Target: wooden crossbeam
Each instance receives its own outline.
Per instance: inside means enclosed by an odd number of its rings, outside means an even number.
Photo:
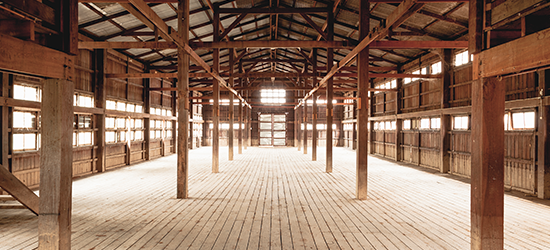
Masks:
[[[330,9],[324,8],[218,8],[220,14],[238,13],[261,14],[289,14],[310,13],[326,13]]]
[[[327,39],[327,34],[318,26],[317,25],[306,13],[300,13],[300,14],[312,28],[313,27],[327,42],[330,39]]]
[[[185,51],[196,64],[204,68],[206,72],[218,81],[220,85],[226,88],[240,99],[242,100],[244,104],[250,107],[240,94],[230,87],[227,86],[227,82],[221,77],[217,71],[212,71],[209,65],[197,54],[194,51],[187,43],[183,42],[181,37],[168,26],[143,0],[128,0],[134,6],[130,6],[126,4],[120,4],[150,28],[154,30],[157,29],[165,40],[175,43]],[[136,8],[138,11],[136,14]]]
[[[225,39],[223,38],[228,35],[230,31],[234,29],[247,15],[249,13],[241,13],[233,23],[226,29],[223,32],[220,36],[219,39],[221,40]]]
[[[22,182],[4,167],[0,164],[0,187],[11,195],[26,207],[30,210],[37,215],[39,214],[39,197],[33,192]]]
[[[261,41],[232,41],[210,42],[198,42],[190,43],[191,47],[198,49],[204,48],[208,49],[217,48],[341,48],[352,48],[353,46],[348,41],[281,41],[277,40],[269,41],[263,40]],[[460,49],[468,47],[468,41],[374,41],[369,45],[371,49],[432,49],[445,48]],[[153,42],[117,42],[95,41],[79,41],[79,49],[120,49],[141,48],[160,49],[177,48],[176,43],[163,41]],[[297,50],[302,53],[304,51]]]
[[[386,36],[389,31],[403,23],[423,6],[423,4],[418,4],[416,0],[404,0],[388,17],[385,23],[382,23],[366,36],[349,54],[333,67],[325,77],[319,82],[319,86],[309,92],[306,96],[295,109],[299,107],[309,97],[318,89],[325,86],[327,82],[340,68],[345,66],[353,60],[357,55],[361,51],[371,44],[374,41]]]

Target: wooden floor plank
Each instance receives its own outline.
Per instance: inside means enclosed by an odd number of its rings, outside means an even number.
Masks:
[[[227,160],[227,148],[220,148],[220,174],[211,174],[211,147],[191,150],[189,183],[191,199],[175,200],[175,155],[74,180],[72,249],[318,249],[469,249],[469,184],[462,179],[412,166],[403,166],[374,157],[369,157],[369,193],[367,201],[355,200],[355,151],[339,148],[334,149],[334,171],[330,174],[324,173],[324,148],[318,148],[318,161],[313,162],[309,156],[290,148],[258,148],[250,147],[232,161]],[[541,201],[534,197],[527,197],[514,191],[505,195],[505,249],[546,249],[550,242],[550,201]],[[8,209],[0,211],[0,249],[33,249],[37,247],[37,217],[25,210]]]

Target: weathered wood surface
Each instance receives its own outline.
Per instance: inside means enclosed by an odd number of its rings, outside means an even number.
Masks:
[[[250,148],[242,155],[236,155],[232,163],[227,160],[227,147],[222,147],[220,156],[221,174],[211,174],[210,158],[211,148],[203,147],[192,151],[189,158],[194,167],[190,169],[190,200],[175,200],[174,186],[177,155],[166,157],[74,181],[73,232],[73,249],[218,249],[305,249],[469,249],[469,185],[457,179],[387,162],[373,157],[369,158],[369,197],[365,202],[354,199],[355,169],[355,152],[341,148],[335,148],[334,171],[331,175],[324,174],[324,149],[319,150],[319,161],[313,163],[308,156],[291,148]],[[546,229],[550,226],[550,202],[505,195],[506,222],[505,249],[546,249],[550,242]],[[32,249],[37,246],[37,220],[29,210],[3,210],[0,217],[0,235],[3,248]]]

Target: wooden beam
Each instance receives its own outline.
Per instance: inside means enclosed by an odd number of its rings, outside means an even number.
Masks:
[[[505,84],[494,78],[481,78],[474,81],[472,85],[472,129],[471,136],[472,140],[471,155],[471,249],[475,250],[498,249],[504,248],[504,148],[504,122],[503,124],[505,105]]]
[[[313,28],[327,41],[330,40],[327,38],[327,34],[318,26],[317,25],[306,13],[300,13],[300,14],[309,25]]]
[[[0,56],[0,69],[33,75],[51,78],[72,80],[73,74],[73,68],[74,56],[71,56],[59,51],[42,46],[30,41],[25,41],[6,35],[0,33]]]
[[[311,13],[325,13],[329,10],[326,8],[279,8],[274,8],[219,8],[219,13],[224,14],[238,13],[261,14],[288,14]]]
[[[550,45],[550,29],[546,29],[532,34],[484,51],[480,53],[477,62],[475,56],[473,66],[474,74],[481,77],[486,77],[511,74],[550,65]]]
[[[538,129],[537,139],[538,143],[537,176],[537,196],[541,199],[550,199],[550,126],[549,122],[550,116],[550,107],[545,105],[542,102],[538,108],[537,116],[539,117],[538,122]],[[545,70],[538,71],[539,92],[541,97],[547,96],[548,94],[550,82],[550,71]]]
[[[133,7],[122,4],[121,5],[143,22],[150,28],[159,30],[162,37],[169,42],[174,42],[185,50],[189,54],[191,59],[198,65],[204,68],[205,71],[218,81],[217,83],[225,87],[240,99],[247,105],[246,101],[233,89],[227,86],[227,82],[219,75],[219,68],[213,71],[207,63],[197,54],[194,51],[187,43],[183,42],[182,38],[174,32],[169,27],[143,0],[128,0],[139,11],[137,14]]]
[[[57,24],[56,19],[56,10],[53,8],[41,2],[37,1],[31,1],[9,0],[2,0],[2,2],[19,10],[23,12],[28,15],[53,25]]]
[[[95,67],[96,71],[95,78],[95,88],[94,95],[95,107],[99,108],[103,111],[106,107],[106,99],[107,79],[105,78],[105,74],[108,70],[107,60],[108,56],[107,50],[104,49],[94,50],[95,62]],[[105,131],[106,127],[105,120],[105,113],[103,112],[101,114],[96,114],[97,119],[96,122],[96,127],[98,130],[96,134],[96,140],[97,144],[96,155],[98,159],[96,163],[96,170],[99,172],[106,172],[106,160]]]
[[[228,160],[232,161],[234,157],[234,126],[233,128],[234,122],[234,104],[233,95],[230,95],[229,100],[229,119],[228,140]],[[234,67],[234,49],[229,49],[229,63],[230,67],[229,76],[229,85],[230,87],[234,87],[234,79],[233,75]]]
[[[325,134],[326,140],[326,153],[325,157],[326,161],[326,173],[333,173],[333,136],[332,129],[334,113],[332,100],[333,100],[334,91],[333,90],[333,77],[327,74],[326,85],[326,136]],[[327,37],[330,42],[334,39],[334,14],[332,10],[333,4],[334,3],[330,3],[328,7],[329,7],[329,11],[327,14]],[[327,68],[332,68],[334,64],[334,49],[331,48],[327,48],[327,62],[326,64]]]
[[[220,40],[223,40],[229,33],[232,30],[246,17],[248,13],[241,13],[231,25],[226,29],[223,32],[220,36]]]
[[[377,27],[356,46],[352,51],[330,70],[326,76],[320,81],[319,86],[314,89],[308,93],[301,103],[302,103],[315,92],[319,88],[325,86],[327,82],[340,68],[345,66],[352,61],[353,58],[361,51],[374,41],[386,36],[390,30],[398,26],[404,22],[424,5],[422,4],[417,4],[417,0],[404,0],[388,17],[385,22]],[[296,108],[299,106],[298,104]]]
[[[173,42],[160,41],[138,42],[118,42],[96,41],[79,41],[78,45],[79,49],[122,49],[139,48],[162,49],[177,48],[178,46]]]
[[[22,182],[9,171],[6,167],[0,165],[0,186],[3,190],[7,192],[27,208],[37,215],[39,214],[39,197]]]
[[[188,199],[188,190],[189,148],[189,116],[190,112],[189,103],[189,69],[190,59],[189,55],[182,47],[178,47],[178,71],[177,76],[178,80],[177,85],[178,124],[177,143],[177,199]],[[188,43],[189,39],[189,0],[180,0],[178,4],[177,15],[178,13],[178,31],[183,43]],[[191,125],[191,132],[193,129]]]
[[[318,138],[317,123],[318,112],[317,99],[318,95],[313,95],[312,102],[313,100],[312,109],[312,161],[316,161],[317,159],[317,143]],[[312,56],[311,59],[312,65],[313,75],[317,75],[318,66],[317,63],[318,50],[314,48],[312,52]],[[313,78],[312,79],[312,87],[313,87],[317,86],[318,82],[317,78],[315,77]]]
[[[468,50],[470,54],[476,54],[480,52],[483,48],[483,39],[484,31],[483,33],[484,21],[484,6],[485,0],[470,0],[469,3],[469,32],[468,36],[469,46]]]
[[[192,44],[192,47],[198,49],[226,48],[320,48],[324,47],[325,48],[329,47],[336,48],[350,48],[353,46],[346,41],[309,41],[307,40],[301,41],[273,40],[256,40],[252,41],[231,41],[209,42],[196,42]]]
[[[40,249],[71,249],[72,177],[73,150],[72,146],[73,114],[73,98],[61,98],[74,95],[74,84],[69,81],[51,79],[44,81],[42,96],[42,119],[41,123],[42,129],[41,139],[43,147],[41,148],[40,171],[40,189],[38,231],[39,235],[38,245]]]
[[[26,20],[0,20],[0,33],[2,33],[18,38],[18,39],[34,41],[35,39],[35,26],[34,22]]]
[[[220,92],[219,88],[220,84],[218,79],[214,77],[213,82],[213,98],[212,119],[213,123],[212,142],[212,173],[219,173],[219,110],[219,106]],[[219,41],[219,13],[218,9],[214,9],[213,31],[214,35],[213,40],[215,41]],[[219,49],[214,49],[212,54],[213,60],[213,70],[217,72],[219,71]]]
[[[357,94],[358,98],[357,102],[357,138],[356,161],[356,199],[363,200],[367,199],[368,175],[368,145],[369,101],[368,92],[370,85],[369,66],[369,46],[368,46],[359,52],[357,61],[359,75],[358,73]],[[360,20],[370,20],[370,5],[369,1],[361,1],[360,6]],[[361,21],[359,28],[359,35],[361,39],[365,39],[369,33],[370,29],[369,22]]]

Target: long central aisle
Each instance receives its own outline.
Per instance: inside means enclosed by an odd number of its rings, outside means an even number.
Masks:
[[[375,158],[369,158],[369,199],[365,201],[355,200],[355,152],[335,147],[334,174],[324,174],[324,148],[319,149],[320,156],[317,162],[311,162],[311,155],[305,155],[294,148],[249,148],[231,162],[227,161],[227,148],[221,148],[220,174],[212,174],[210,163],[211,147],[190,150],[190,200],[175,200],[176,160],[175,155],[76,180],[74,185],[72,249],[353,249],[469,249],[469,185],[461,181],[409,167],[402,166]],[[550,207],[527,200],[506,195],[506,249],[546,249],[550,243],[550,237],[547,231],[550,226]],[[37,218],[27,211],[0,211],[0,249],[31,249],[37,247]]]

